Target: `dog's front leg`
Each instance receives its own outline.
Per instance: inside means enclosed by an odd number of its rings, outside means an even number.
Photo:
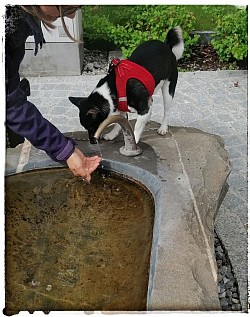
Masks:
[[[107,140],[105,141],[110,141],[116,138],[119,134],[121,130],[121,128],[120,124],[116,123],[115,122],[114,128],[108,133],[103,135],[103,139]],[[121,115],[125,117],[127,116],[126,112],[121,111],[117,111],[117,112],[113,114],[116,115]]]
[[[147,111],[149,112],[143,115],[138,115],[134,129],[134,133],[136,145],[139,142],[141,135],[144,130],[146,123],[150,120],[151,112],[152,111]]]
[[[134,129],[134,133],[136,144],[139,142],[141,135],[148,121],[150,121],[152,110],[152,106],[153,100],[154,99],[150,98],[146,101],[146,100],[140,102],[138,112],[137,118]],[[140,113],[141,111],[141,115]]]

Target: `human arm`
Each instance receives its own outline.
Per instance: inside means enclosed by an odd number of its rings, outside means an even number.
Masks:
[[[73,152],[74,150],[74,142],[70,139],[66,138],[53,124],[43,117],[39,110],[35,106],[34,104],[28,101],[26,95],[18,88],[11,93],[7,95],[6,122],[7,126],[13,131],[29,140],[34,147],[45,151],[54,161],[66,161]]]
[[[66,162],[74,175],[78,175],[89,179],[91,172],[98,166],[97,164],[101,159],[86,158],[75,146],[73,140],[64,136],[53,124],[43,117],[35,105],[28,101],[26,95],[20,87],[19,66],[25,54],[25,42],[32,29],[37,47],[39,43],[41,48],[43,36],[39,25],[33,23],[29,16],[29,25],[26,19],[22,14],[17,6],[10,7],[7,13],[5,21],[6,26],[5,47],[5,59],[6,99],[6,125],[14,132],[30,141],[32,145],[39,149],[44,150],[53,160],[61,162]],[[12,9],[16,13],[12,15]]]
[[[76,176],[80,176],[90,182],[91,174],[98,166],[101,160],[101,158],[97,156],[93,157],[86,157],[75,145],[72,139],[65,137],[54,125],[44,118],[37,108],[33,104],[28,101],[22,91],[14,91],[13,93],[7,96],[7,102],[13,106],[7,107],[6,114],[6,122],[9,128],[16,133],[25,137],[37,148],[43,150],[55,161],[63,162],[65,161],[72,172]]]

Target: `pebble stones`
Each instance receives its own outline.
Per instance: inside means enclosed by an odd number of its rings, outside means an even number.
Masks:
[[[227,253],[216,234],[215,233],[214,239],[214,243],[216,260],[218,269],[218,293],[221,306],[222,310],[227,311],[241,311],[241,306],[239,296],[237,280],[236,279]]]
[[[83,73],[86,74],[97,75],[102,74],[106,74],[108,70],[108,52],[98,50],[94,50],[90,51],[88,49],[84,48],[84,58]]]

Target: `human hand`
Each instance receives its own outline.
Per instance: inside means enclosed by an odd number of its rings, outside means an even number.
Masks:
[[[72,154],[66,161],[67,164],[72,173],[76,176],[80,176],[82,177],[89,182],[90,182],[91,178],[91,174],[94,170],[95,171],[102,159],[102,158],[98,156],[88,157],[84,156],[82,152],[77,148],[76,147],[74,151]]]

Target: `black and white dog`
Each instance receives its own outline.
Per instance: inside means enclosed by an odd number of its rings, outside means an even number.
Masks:
[[[126,111],[137,111],[137,118],[134,130],[135,139],[137,144],[140,138],[146,124],[150,119],[152,107],[152,94],[161,88],[163,96],[164,108],[164,116],[163,121],[158,131],[159,135],[164,135],[168,130],[168,112],[174,95],[178,77],[177,64],[177,60],[181,58],[184,48],[181,28],[178,26],[168,31],[165,42],[157,40],[149,40],[139,45],[128,59],[123,61],[113,60],[108,74],[100,80],[93,92],[87,97],[69,97],[69,100],[79,108],[80,123],[89,132],[89,138],[91,143],[95,143],[94,135],[98,127],[108,116],[119,114],[125,116],[127,115]],[[105,140],[113,140],[119,133],[121,128],[119,124],[115,124],[113,130],[107,134],[103,136]],[[123,92],[119,92],[118,85],[123,85]],[[123,105],[119,108],[119,103]],[[129,76],[129,74],[132,68],[132,72]]]

